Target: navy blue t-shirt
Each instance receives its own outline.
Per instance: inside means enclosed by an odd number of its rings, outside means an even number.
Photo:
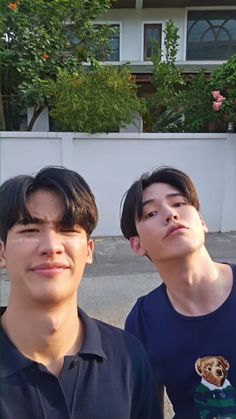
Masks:
[[[146,354],[140,342],[133,336],[119,329],[88,317],[83,311],[79,309],[79,314],[84,326],[85,336],[83,345],[79,353],[75,356],[66,356],[64,360],[64,366],[58,378],[48,371],[46,367],[23,356],[12,343],[1,328],[0,330],[0,395],[0,419],[152,419],[160,419],[159,415],[153,404],[153,397],[150,365]]]
[[[174,419],[191,419],[236,418],[236,265],[232,265],[233,275],[233,286],[230,294],[225,302],[215,311],[207,315],[191,317],[182,315],[175,311],[169,300],[164,283],[145,296],[139,298],[129,315],[126,321],[125,329],[138,337],[143,344],[149,357],[155,381],[158,386],[165,386],[175,412]]]

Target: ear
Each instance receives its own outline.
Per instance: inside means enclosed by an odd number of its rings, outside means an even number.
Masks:
[[[132,236],[130,239],[130,245],[131,247],[138,256],[145,256],[146,254],[146,252],[141,243],[141,241],[139,237],[137,236]]]
[[[201,363],[201,358],[198,358],[195,363],[195,369],[197,373],[201,376],[202,376],[202,372],[201,365],[202,361]]]
[[[4,244],[0,239],[0,269],[4,268],[6,267],[5,252],[5,248]]]
[[[91,239],[89,239],[87,245],[87,256],[86,263],[88,264],[92,264],[93,260],[94,243],[95,242]]]

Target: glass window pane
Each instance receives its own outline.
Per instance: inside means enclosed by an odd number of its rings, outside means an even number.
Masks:
[[[108,42],[107,47],[108,45],[108,51],[105,51],[105,48],[100,47],[102,46],[97,47],[97,59],[101,61],[120,61],[120,25],[116,24],[107,25],[110,27],[115,30],[114,31],[108,35]]]
[[[110,35],[108,41],[109,53],[108,51],[107,57],[107,61],[118,61],[120,60],[119,55],[119,45],[120,39],[119,26],[117,25],[112,25],[116,32]]]
[[[151,59],[153,52],[153,44],[154,42],[158,44],[159,48],[161,48],[161,43],[162,25],[160,24],[145,24],[144,27],[144,60],[151,60]]]
[[[208,42],[213,42],[214,44],[216,34],[215,33],[214,29],[210,28],[208,29],[206,30],[208,31],[203,32],[202,36],[201,41],[205,43]]]
[[[228,31],[227,32],[224,28],[220,28],[222,29],[219,29],[219,31],[217,35],[218,40],[221,41],[229,41],[230,43],[230,35]]]
[[[194,22],[192,26],[190,31],[189,32],[188,40],[190,41],[194,41],[195,42],[200,41],[201,34],[206,30],[207,30],[209,25],[208,24],[206,21],[202,20],[197,20],[199,21]]]
[[[235,54],[236,44],[236,10],[209,10],[207,11],[189,11],[188,16],[187,52],[186,57],[187,60],[227,60],[231,55]]]

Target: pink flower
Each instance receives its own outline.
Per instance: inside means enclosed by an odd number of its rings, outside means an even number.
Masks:
[[[216,101],[218,102],[213,102],[213,108],[215,111],[219,111],[222,105],[222,102],[220,102]]]
[[[222,96],[219,90],[216,91],[212,91],[211,93],[215,100],[213,103],[213,108],[215,111],[219,111],[220,110],[222,105],[226,99],[223,95]]]
[[[217,102],[219,102],[223,103],[224,102],[226,98],[222,95],[218,95],[217,100]]]
[[[217,91],[213,91],[211,92],[214,99],[217,100],[220,95],[220,91],[218,89]]]

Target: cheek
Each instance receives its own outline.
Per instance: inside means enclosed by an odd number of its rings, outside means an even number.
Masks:
[[[17,238],[11,239],[7,242],[7,246],[5,247],[16,251],[20,250],[23,248],[27,249],[39,243],[39,238],[35,237],[34,238],[28,237],[29,238],[26,237],[22,238]]]
[[[38,241],[37,239],[23,238],[19,239],[13,239],[8,242],[5,251],[6,269],[12,272],[19,271],[25,268],[29,264],[32,259],[32,257],[35,253],[35,249],[37,249]]]
[[[195,217],[194,222],[194,224],[195,230],[199,232],[203,235],[204,235],[206,231],[205,230],[205,225],[199,217]]]
[[[142,247],[146,252],[148,254],[153,257],[158,251],[158,255],[160,253],[165,246],[163,246],[163,243],[159,234],[153,229],[152,229],[144,231],[146,232],[140,233],[140,243]]]
[[[72,238],[67,238],[65,242],[65,246],[67,250],[67,252],[71,254],[75,258],[79,256],[81,257],[82,256],[86,257],[87,255],[88,249],[87,240],[86,238],[70,237]]]
[[[20,257],[24,257],[34,249],[38,244],[38,239],[36,238],[19,238],[15,239],[12,239],[8,242],[6,247],[5,254],[7,259],[10,260],[14,261],[14,259],[18,259]]]

